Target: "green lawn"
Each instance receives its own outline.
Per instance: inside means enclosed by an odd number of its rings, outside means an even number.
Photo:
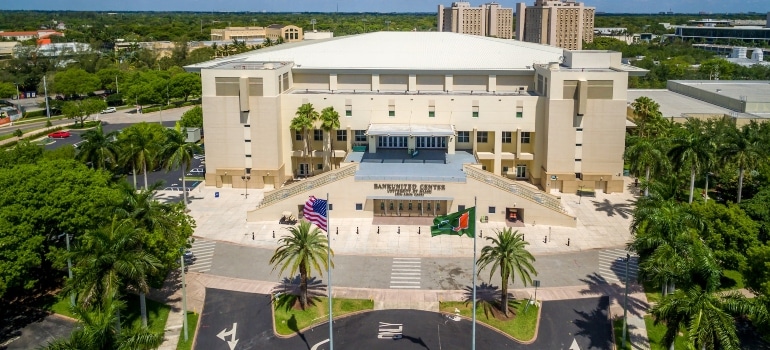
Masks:
[[[184,341],[184,337],[183,330],[184,329],[180,330],[180,335],[177,347],[177,350],[191,350],[192,348],[194,338],[198,320],[200,316],[194,312],[188,311],[187,315],[188,323],[188,341]]]
[[[322,297],[317,299],[314,305],[310,305],[304,310],[299,310],[280,308],[274,309],[274,320],[277,333],[281,335],[291,335],[296,333],[300,330],[310,326],[314,324],[323,322],[328,319],[328,298]],[[335,317],[354,312],[364,310],[372,310],[374,305],[373,300],[349,299],[333,299],[333,313]]]
[[[644,317],[651,350],[668,350],[668,346],[662,343],[662,339],[666,331],[666,326],[662,323],[657,324],[659,325],[654,325],[654,320],[652,316],[648,315]],[[676,349],[686,349],[686,334],[682,334],[680,331],[680,335],[676,338],[675,345]],[[621,325],[622,328],[622,322]]]
[[[148,328],[150,331],[163,334],[170,309],[169,306],[146,298],[147,305],[148,323]],[[141,326],[141,315],[139,305],[139,296],[132,294],[123,297],[126,302],[126,307],[121,316],[121,320],[124,325],[129,325],[139,327]],[[70,311],[69,307],[70,303],[70,299],[66,296],[58,297],[53,304],[47,305],[48,309],[53,312],[70,317],[76,318]]]
[[[613,320],[613,328],[614,332],[616,349],[619,350],[631,350],[632,348],[628,336],[628,331],[626,332],[627,336],[626,341],[626,346],[621,348],[622,339],[623,317]]]
[[[534,305],[529,305],[525,313],[524,310],[528,300],[515,300],[511,306],[516,315],[512,320],[503,321],[491,316],[487,318],[482,307],[477,307],[476,317],[478,322],[484,323],[505,333],[520,341],[529,341],[534,337],[536,326],[538,322],[538,308]],[[440,311],[447,313],[454,314],[455,308],[459,309],[462,316],[471,317],[472,307],[471,303],[459,302],[440,302]]]
[[[723,270],[720,279],[720,287],[717,289],[721,291],[732,290],[736,290],[744,288],[743,277],[739,271],[731,270]],[[661,289],[655,282],[649,281],[643,281],[643,285],[648,302],[653,303],[658,303],[661,299]]]

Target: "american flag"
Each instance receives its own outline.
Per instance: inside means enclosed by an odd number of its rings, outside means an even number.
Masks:
[[[314,196],[310,196],[304,207],[303,213],[305,220],[315,224],[324,231],[328,232],[327,225],[327,200],[318,199]]]

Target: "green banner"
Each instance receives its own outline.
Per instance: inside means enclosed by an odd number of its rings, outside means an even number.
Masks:
[[[473,238],[475,234],[475,206],[455,213],[451,213],[445,216],[439,216],[435,218],[431,227],[431,236],[444,235],[456,235],[460,236],[464,235]]]

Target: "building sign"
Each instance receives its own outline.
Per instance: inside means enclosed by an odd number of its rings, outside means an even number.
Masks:
[[[445,185],[433,184],[374,184],[374,190],[386,190],[388,194],[392,194],[396,196],[424,196],[433,193],[433,191],[445,191]]]

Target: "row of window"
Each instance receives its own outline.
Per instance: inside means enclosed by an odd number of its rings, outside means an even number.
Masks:
[[[345,105],[345,117],[352,117],[353,113],[352,112],[352,105]],[[478,118],[480,114],[479,113],[479,107],[473,105],[471,115],[474,118]],[[396,117],[395,105],[389,105],[388,116],[391,117]],[[435,117],[435,106],[429,106],[428,113],[428,117],[432,118]],[[523,107],[517,107],[516,118],[523,118]]]
[[[470,143],[470,131],[458,131],[457,140],[460,143]],[[366,137],[365,130],[354,130],[354,142],[367,142]],[[487,143],[489,139],[489,131],[477,131],[477,143]],[[512,138],[513,132],[507,131],[501,132],[502,143],[512,143]],[[336,141],[347,141],[347,130],[336,130]],[[321,129],[313,129],[313,141],[322,141],[324,131]],[[529,144],[531,140],[531,132],[521,132],[520,137],[522,144]],[[299,131],[295,131],[295,141],[302,141],[302,133]],[[425,141],[429,143],[436,141]]]

